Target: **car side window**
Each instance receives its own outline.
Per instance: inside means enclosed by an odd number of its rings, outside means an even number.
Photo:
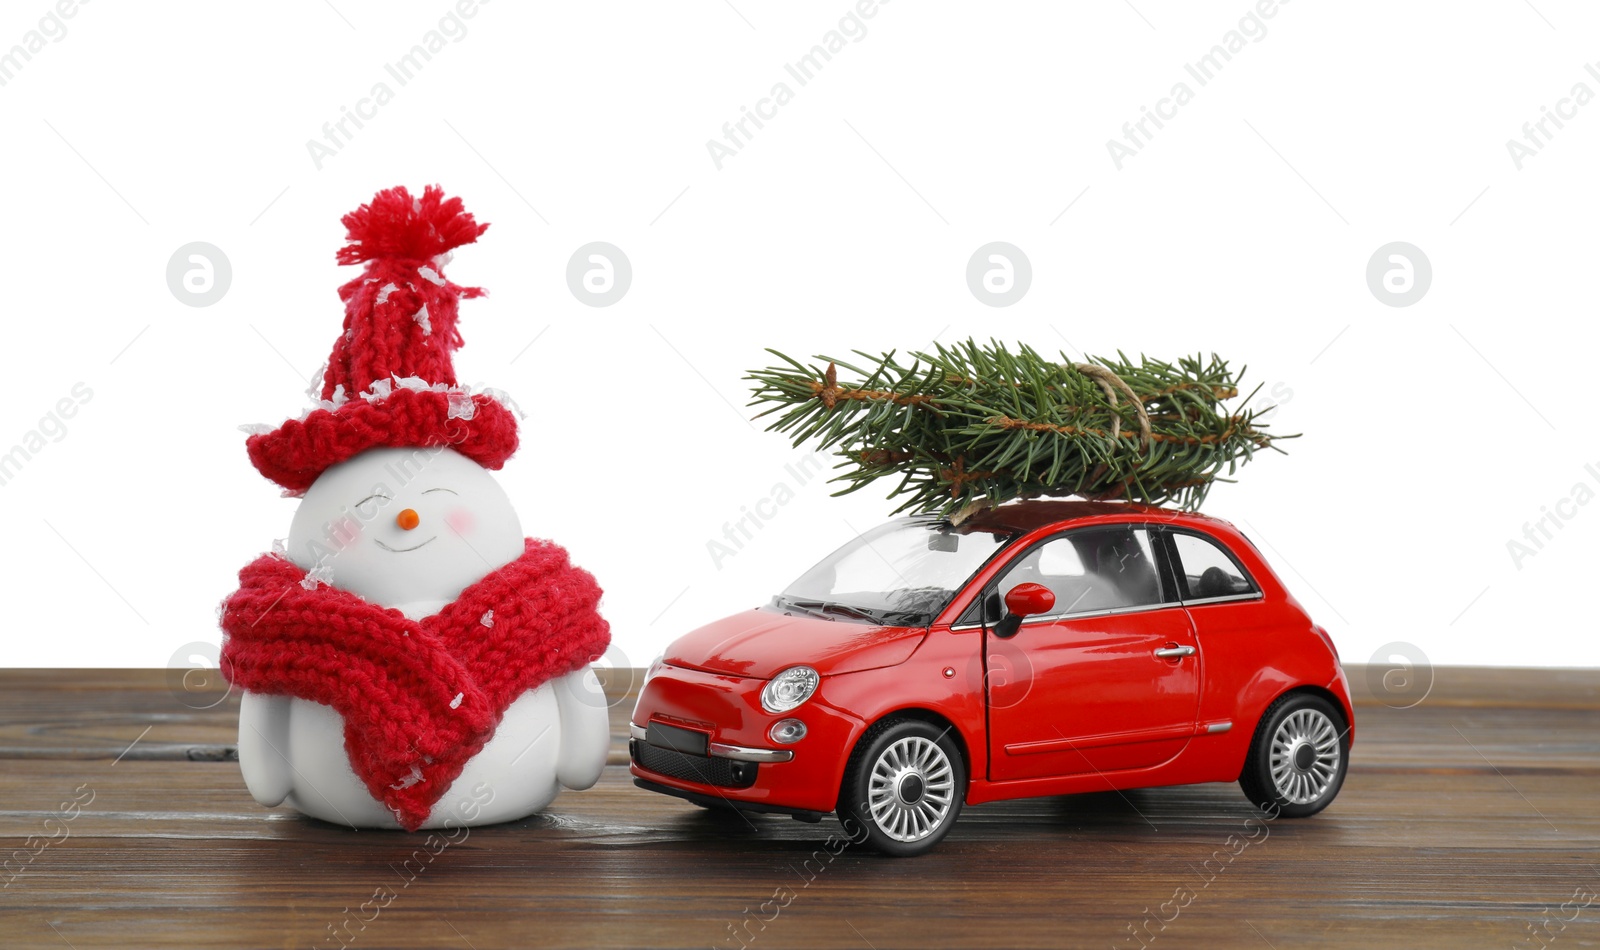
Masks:
[[[1180,531],[1170,531],[1178,561],[1176,572],[1185,600],[1202,600],[1221,597],[1255,594],[1260,590],[1241,565],[1216,541],[1203,535]]]
[[[1056,603],[1051,616],[1064,616],[1173,603],[1177,599],[1164,589],[1147,528],[1134,525],[1109,525],[1073,530],[1034,548],[1010,567],[997,584],[1000,603],[1012,588],[1024,583],[1042,584],[1055,594]]]

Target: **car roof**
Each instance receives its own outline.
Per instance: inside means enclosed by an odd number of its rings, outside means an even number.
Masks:
[[[1024,533],[1065,522],[1108,516],[1156,518],[1169,523],[1201,523],[1218,521],[1205,515],[1133,502],[1115,502],[1037,499],[1011,502],[975,513],[962,524],[962,528],[986,529],[1014,533]]]

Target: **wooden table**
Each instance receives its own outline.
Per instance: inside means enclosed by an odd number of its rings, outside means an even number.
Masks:
[[[160,670],[0,670],[0,845],[39,851],[0,893],[0,947],[377,947],[486,948],[520,946],[695,947],[1093,947],[1508,946],[1573,948],[1600,945],[1600,671],[1437,670],[1434,691],[1415,708],[1391,709],[1366,693],[1357,667],[1358,736],[1345,789],[1330,810],[1311,820],[1260,823],[1235,785],[1197,786],[993,804],[970,809],[936,852],[900,861],[847,848],[835,858],[824,844],[838,824],[719,815],[632,787],[620,738],[602,782],[589,792],[563,794],[546,814],[515,824],[479,829],[425,861],[424,835],[350,830],[255,806],[232,759],[237,698],[186,692]],[[632,704],[619,683],[612,725],[620,736]]]

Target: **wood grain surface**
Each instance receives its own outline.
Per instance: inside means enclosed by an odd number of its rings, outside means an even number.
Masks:
[[[966,810],[943,845],[925,857],[897,861],[840,845],[836,820],[812,826],[784,818],[716,814],[632,787],[619,737],[602,783],[587,792],[565,792],[543,816],[443,838],[342,828],[254,805],[232,758],[238,699],[165,670],[0,670],[0,846],[11,862],[0,876],[0,948],[429,947],[924,947],[1600,947],[1600,671],[1437,669],[1428,696],[1413,706],[1356,666],[1357,741],[1342,796],[1315,819],[1261,821],[1235,785],[1196,786],[990,804]],[[626,670],[612,683],[614,736],[621,736],[632,704]]]

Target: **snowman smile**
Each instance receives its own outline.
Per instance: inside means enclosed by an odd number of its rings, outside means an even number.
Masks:
[[[438,536],[436,535],[414,546],[405,548],[395,548],[388,545],[379,539],[374,539],[375,543],[387,551],[394,553],[404,553],[414,551],[436,539]]]

